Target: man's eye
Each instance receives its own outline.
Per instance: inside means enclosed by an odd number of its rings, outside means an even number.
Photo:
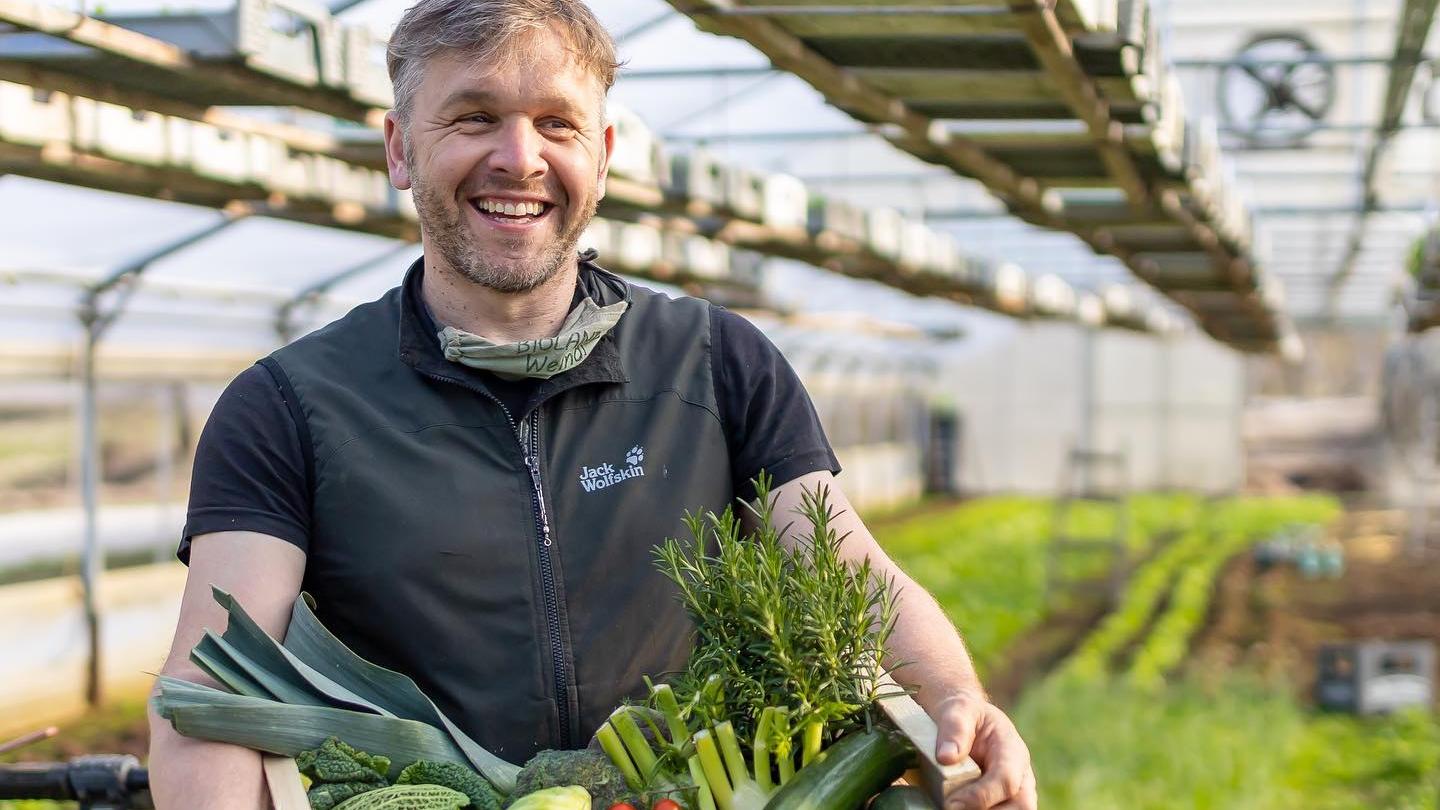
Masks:
[[[573,130],[574,128],[570,123],[559,119],[548,119],[541,124],[543,128],[554,131],[564,131]]]
[[[487,113],[479,113],[466,116],[461,121],[472,123],[492,123],[494,120],[493,116]]]

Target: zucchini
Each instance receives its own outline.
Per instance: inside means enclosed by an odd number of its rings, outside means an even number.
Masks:
[[[865,732],[853,732],[831,745],[820,759],[803,768],[770,798],[765,810],[858,810],[868,799],[887,787],[909,767],[914,758],[914,749],[902,735],[889,729],[878,728]]]
[[[913,786],[906,785],[887,788],[876,797],[869,806],[869,810],[935,810],[935,806],[922,789]]]

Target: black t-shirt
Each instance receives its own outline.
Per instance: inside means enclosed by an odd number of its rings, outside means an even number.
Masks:
[[[203,431],[195,457],[186,527],[177,556],[188,563],[190,538],[218,531],[251,531],[271,535],[306,549],[310,535],[310,486],[301,435],[281,387],[266,367],[258,364],[241,373],[221,395]],[[745,319],[714,304],[709,308],[712,340],[711,362],[719,409],[728,444],[735,492],[747,501],[754,498],[752,479],[764,469],[778,485],[818,470],[841,471],[809,397],[789,363],[759,329]],[[482,378],[489,389],[519,418],[524,412],[535,383],[529,380],[507,382],[478,369],[459,367]]]

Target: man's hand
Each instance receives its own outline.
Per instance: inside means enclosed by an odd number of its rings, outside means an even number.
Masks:
[[[983,774],[980,778],[953,791],[946,797],[945,810],[1034,810],[1037,806],[1037,789],[1028,749],[1012,722],[1001,710],[978,693],[961,692],[942,701],[935,710],[938,733],[936,758],[943,765],[957,764],[967,755],[974,759]]]

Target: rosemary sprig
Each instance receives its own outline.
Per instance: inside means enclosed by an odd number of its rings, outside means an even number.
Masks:
[[[655,550],[658,568],[676,584],[696,629],[696,645],[685,671],[674,681],[674,689],[692,728],[707,728],[730,720],[743,749],[752,750],[760,718],[767,707],[784,708],[784,722],[772,722],[763,747],[770,751],[815,752],[845,732],[865,725],[865,714],[878,696],[874,675],[895,622],[894,585],[876,574],[868,561],[852,566],[839,553],[845,538],[832,527],[837,515],[825,486],[804,494],[798,514],[810,529],[792,540],[793,551],[786,549],[779,538],[792,527],[776,528],[770,478],[762,473],[757,484],[756,529],[747,535],[735,510],[686,516],[691,542],[669,539]]]

